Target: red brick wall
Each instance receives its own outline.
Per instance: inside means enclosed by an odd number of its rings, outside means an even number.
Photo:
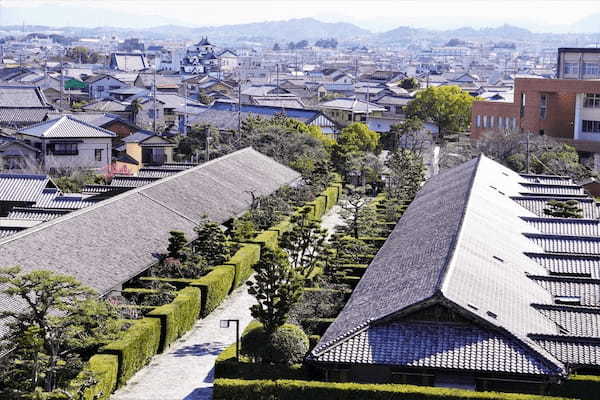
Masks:
[[[479,101],[474,103],[472,111],[472,125],[471,137],[478,140],[485,131],[493,131],[498,129],[476,128],[476,115],[483,115],[511,117],[517,117],[517,128],[525,132],[539,133],[542,129],[545,135],[572,140],[575,109],[575,94],[580,93],[600,93],[600,81],[568,80],[524,78],[515,79],[514,103],[507,103]],[[547,116],[545,120],[540,120],[540,107],[541,93],[549,96]],[[523,118],[519,118],[521,95],[525,92],[525,110]]]

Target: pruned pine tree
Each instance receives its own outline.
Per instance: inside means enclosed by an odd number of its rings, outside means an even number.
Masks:
[[[549,200],[547,204],[543,211],[545,215],[564,218],[583,218],[583,210],[579,206],[579,202],[576,200],[559,201],[557,200]]]

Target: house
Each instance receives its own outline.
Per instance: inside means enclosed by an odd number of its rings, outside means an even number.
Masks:
[[[491,391],[515,391],[542,394],[550,383],[559,383],[572,373],[599,370],[600,333],[597,328],[600,286],[600,224],[597,204],[567,177],[521,175],[483,156],[432,177],[417,195],[367,269],[344,308],[306,359],[329,380],[400,383],[464,388]],[[584,213],[583,219],[567,219],[548,216],[543,211],[550,199],[576,199]]]
[[[219,72],[232,72],[238,68],[239,64],[238,55],[234,52],[228,49],[226,49],[217,54],[219,62]]]
[[[130,172],[137,173],[140,168],[151,166],[159,166],[164,164],[173,162],[173,151],[176,146],[174,142],[163,136],[159,136],[147,131],[137,131],[131,135],[123,138],[124,148],[124,152],[128,157],[117,161],[117,164],[121,163],[126,165]]]
[[[354,98],[338,98],[333,100],[327,101],[320,103],[319,108],[329,117],[333,119],[338,123],[344,126],[348,125],[354,122],[365,122],[367,118],[367,115],[375,117],[382,116],[386,109],[374,103],[368,102]]]
[[[218,59],[215,53],[215,46],[209,42],[207,38],[202,38],[199,42],[186,49],[186,53],[181,62],[181,67],[180,71],[186,74],[204,74],[218,69]]]
[[[198,75],[183,80],[183,84],[180,90],[179,94],[184,96],[187,92],[187,97],[198,98],[202,94],[209,96],[216,99],[217,98],[229,97],[238,92],[236,87],[235,89],[231,84],[208,75]]]
[[[166,75],[140,72],[134,82],[134,87],[150,90],[152,90],[155,84],[157,92],[178,93],[182,83],[182,78],[178,75]]]
[[[135,72],[144,70],[150,68],[149,62],[146,58],[145,54],[141,53],[111,53],[110,60],[109,69],[127,72]]]
[[[241,102],[245,104],[256,104],[255,98],[273,97],[292,98],[298,98],[287,89],[282,88],[275,85],[264,85],[252,85],[243,89],[241,92]]]
[[[0,127],[18,128],[43,121],[47,114],[53,109],[46,99],[41,89],[35,86],[15,85],[2,85],[0,88]]]
[[[6,174],[0,174],[0,216],[6,216],[15,207],[30,207],[35,205],[43,196],[43,192],[48,189],[56,189],[56,185],[47,175],[27,174]]]
[[[156,102],[151,94],[138,98],[137,101],[141,108],[135,115],[135,122],[137,126],[148,128],[154,125],[154,114],[156,109],[156,123],[157,127],[163,127],[160,129],[167,130],[173,128],[179,129],[183,115],[187,106],[187,113],[193,113],[207,107],[201,103],[184,97],[174,93],[156,93]]]
[[[193,237],[195,228],[201,221],[205,214],[209,220],[223,224],[247,211],[252,205],[251,192],[258,196],[267,196],[283,186],[295,183],[301,177],[297,172],[252,149],[247,148],[186,170],[144,186],[134,189],[71,214],[55,218],[32,229],[26,229],[0,242],[0,265],[20,265],[25,273],[42,268],[60,274],[69,275],[98,292],[100,296],[106,296],[115,291],[121,290],[123,284],[146,271],[157,262],[156,254],[166,252],[170,230],[181,230],[189,237]],[[14,310],[23,306],[13,298],[0,293],[0,311]],[[6,333],[6,320],[1,320],[0,325],[0,336]]]
[[[23,170],[34,169],[38,165],[38,161],[40,154],[40,150],[26,143],[11,136],[6,136],[2,135],[0,138],[0,159],[2,162],[2,169],[7,170]]]
[[[125,119],[132,119],[131,114],[131,104],[121,101],[114,99],[108,98],[103,99],[99,100],[86,104],[81,108],[86,112],[106,112],[117,115]]]
[[[558,56],[556,76],[559,79],[568,79],[591,80],[600,79],[600,49],[596,48],[558,48]]]
[[[127,119],[115,114],[98,112],[86,112],[80,113],[52,113],[48,114],[48,119],[53,119],[64,115],[68,115],[72,117],[90,124],[110,131],[116,134],[116,139],[127,137],[140,129]]]
[[[112,132],[67,115],[39,123],[19,130],[16,135],[26,143],[41,151],[41,157],[40,162],[45,169],[62,168],[85,168],[100,169],[107,168],[111,162],[112,139],[117,135]]]
[[[109,96],[109,91],[128,87],[128,84],[110,75],[103,74],[90,77],[85,80],[87,87],[90,100],[91,99],[101,99],[105,98]]]

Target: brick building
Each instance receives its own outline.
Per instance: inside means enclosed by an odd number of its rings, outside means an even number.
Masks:
[[[511,130],[534,133],[557,138],[567,143],[573,144],[579,151],[590,152],[600,152],[600,81],[584,80],[560,79],[517,78],[515,81],[514,102],[475,101],[473,105],[471,137],[478,140],[485,132],[499,132]]]

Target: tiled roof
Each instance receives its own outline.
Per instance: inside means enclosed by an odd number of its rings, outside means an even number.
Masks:
[[[20,127],[43,121],[44,119],[51,110],[47,108],[0,108],[0,123],[4,125]]]
[[[339,98],[333,100],[327,101],[319,104],[319,107],[325,109],[338,109],[350,111],[355,112],[367,112],[367,108],[370,112],[381,111],[386,111],[385,108],[377,104],[370,102],[368,103],[365,101],[353,98]]]
[[[9,202],[20,202],[35,203],[40,197],[44,189],[48,186],[50,181],[47,175],[34,175],[0,174],[0,201]]]
[[[138,173],[137,177],[146,178],[161,178],[170,176],[175,174],[179,172],[178,170],[158,168],[142,168]]]
[[[390,365],[405,367],[435,368],[496,373],[509,371],[515,373],[534,375],[555,374],[554,367],[531,356],[530,352],[520,343],[508,337],[479,328],[448,323],[442,324],[412,322],[405,322],[374,326],[333,347],[330,351],[314,357],[319,362]]]
[[[548,336],[534,336],[536,342],[553,354],[564,363],[574,366],[596,366],[600,364],[600,341],[596,338],[577,338],[579,339]]]
[[[525,174],[521,174],[521,176],[531,183],[552,184],[560,184],[573,185],[573,182],[571,178],[566,176],[552,175],[547,175]]]
[[[550,274],[561,275],[584,276],[588,276],[594,278],[600,278],[600,256],[573,255],[561,254],[529,253],[528,256],[548,270]]]
[[[592,219],[564,218],[536,217],[524,217],[522,218],[542,233],[557,235],[584,236],[600,236],[600,220]]]
[[[596,337],[600,337],[600,309],[585,308],[554,305],[538,306],[539,311],[566,330],[565,334],[569,336]]]
[[[587,237],[559,235],[553,235],[528,233],[524,235],[542,248],[547,252],[552,253],[580,254],[587,255],[600,255],[600,237]]]
[[[538,194],[552,196],[586,196],[585,192],[581,186],[573,185],[557,184],[535,183],[524,183],[520,184],[524,187],[523,194]]]
[[[151,178],[147,177],[131,176],[114,176],[111,181],[111,186],[128,187],[139,187],[144,186],[153,182],[161,178],[155,177]]]
[[[571,278],[563,277],[541,276],[530,276],[530,278],[541,286],[554,296],[565,297],[578,297],[581,301],[581,305],[592,307],[600,307],[600,280],[591,278]]]
[[[544,209],[548,207],[547,204],[549,200],[556,200],[556,197],[538,196],[513,196],[512,198],[515,202],[539,216],[545,216]],[[578,206],[583,210],[583,218],[590,219],[598,219],[600,215],[597,207],[593,199],[579,198],[574,198],[572,199],[578,201]],[[569,198],[561,199],[562,202],[571,199]]]
[[[35,208],[13,208],[8,215],[7,218],[28,220],[41,221],[47,221],[56,218],[65,214],[69,212],[69,210],[61,210],[41,208]]]
[[[48,138],[107,138],[116,137],[115,133],[81,120],[69,115],[47,121],[25,128],[21,129],[18,133],[32,136]]]
[[[143,54],[125,53],[116,53],[111,56],[116,65],[116,68],[123,71],[139,71],[148,68],[149,66],[148,62]]]
[[[41,90],[35,86],[5,85],[7,86],[0,86],[0,108],[8,107],[9,108],[48,108],[49,106]]]

